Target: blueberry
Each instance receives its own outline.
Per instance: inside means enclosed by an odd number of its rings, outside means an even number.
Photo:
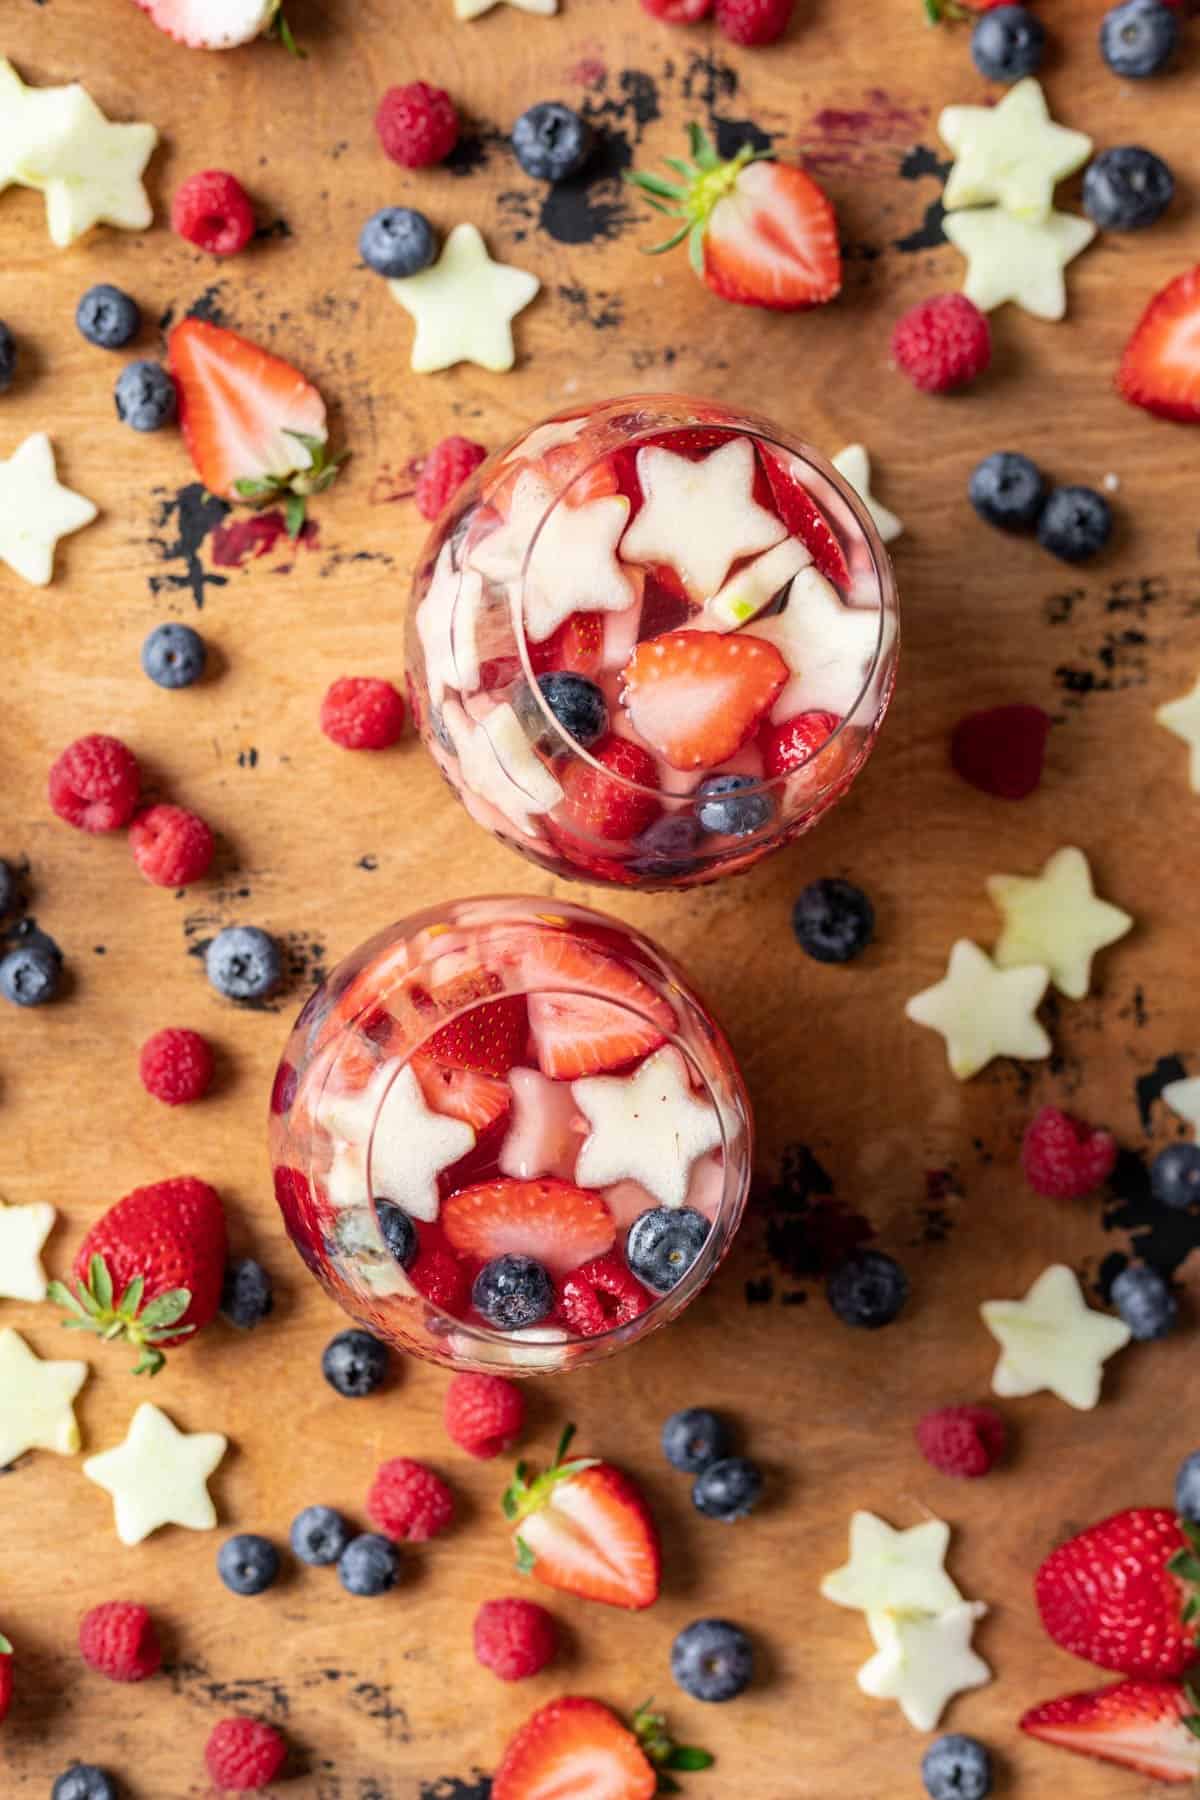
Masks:
[[[438,250],[437,236],[429,220],[420,212],[407,207],[393,206],[376,211],[363,225],[359,239],[359,253],[364,263],[373,271],[388,278],[401,279],[415,275],[435,262]]]
[[[1022,5],[1009,4],[997,7],[981,16],[973,28],[970,46],[972,58],[978,71],[989,80],[1011,83],[1034,73],[1042,63],[1046,38],[1044,25]]]
[[[328,1566],[338,1562],[351,1539],[351,1530],[345,1519],[335,1510],[324,1505],[314,1504],[301,1511],[292,1522],[289,1540],[294,1553],[300,1561],[310,1566]]]
[[[386,1200],[377,1200],[375,1207],[378,1224],[388,1251],[402,1268],[408,1268],[416,1258],[420,1247],[416,1229],[410,1217],[400,1206]]]
[[[348,1593],[360,1597],[375,1597],[392,1589],[398,1580],[400,1567],[399,1554],[394,1543],[380,1534],[368,1533],[355,1537],[347,1545],[337,1562],[339,1579]]]
[[[641,1213],[629,1228],[625,1246],[626,1259],[633,1275],[657,1293],[668,1293],[693,1266],[708,1237],[710,1223],[701,1213],[688,1207],[674,1208],[662,1206]]]
[[[122,371],[115,386],[115,402],[118,419],[139,432],[153,432],[171,422],[176,415],[177,399],[174,383],[168,372],[159,364],[145,359],[128,364]]]
[[[925,1753],[921,1767],[922,1780],[930,1800],[984,1800],[992,1788],[992,1771],[990,1755],[986,1747],[973,1738],[959,1734],[947,1734],[936,1739]]]
[[[0,393],[4,393],[10,388],[15,377],[17,361],[16,344],[10,329],[4,321],[0,319]]]
[[[15,869],[5,860],[0,857],[0,921],[17,909],[20,895],[20,885]]]
[[[210,983],[223,996],[237,1000],[260,999],[278,985],[282,975],[282,959],[277,941],[264,930],[250,926],[233,926],[222,929],[209,945],[205,953],[205,968]]]
[[[725,775],[706,779],[699,786],[696,810],[700,826],[709,833],[739,837],[749,836],[765,827],[772,819],[774,808],[770,795],[762,791],[758,778],[748,775]]]
[[[238,1258],[227,1262],[223,1281],[220,1308],[222,1314],[230,1324],[245,1330],[253,1329],[272,1313],[274,1302],[272,1280],[268,1271],[253,1258]]]
[[[710,1618],[697,1620],[682,1629],[673,1640],[670,1657],[672,1677],[685,1692],[699,1701],[720,1703],[732,1699],[744,1691],[753,1676],[753,1647],[745,1632],[727,1620]]]
[[[793,905],[792,928],[800,947],[813,959],[828,964],[846,963],[859,955],[873,939],[875,924],[874,908],[868,896],[853,884],[840,878],[822,878],[804,888]]]
[[[1054,489],[1044,507],[1037,525],[1038,540],[1042,547],[1061,560],[1071,563],[1086,561],[1102,549],[1111,534],[1112,516],[1108,503],[1098,492],[1085,486],[1072,485]]]
[[[1174,177],[1168,165],[1154,153],[1138,146],[1131,145],[1112,148],[1101,153],[1090,163],[1084,173],[1082,195],[1084,210],[1101,229],[1128,231],[1142,229],[1156,222],[1169,206],[1174,194]]]
[[[1200,1450],[1190,1454],[1180,1466],[1176,1478],[1174,1492],[1175,1511],[1182,1517],[1195,1522],[1200,1521]]]
[[[666,1420],[661,1433],[663,1451],[669,1463],[679,1471],[695,1474],[724,1457],[728,1450],[728,1434],[723,1420],[710,1410],[702,1408],[688,1408],[675,1413]]]
[[[1154,75],[1164,68],[1175,50],[1179,35],[1178,14],[1160,0],[1125,0],[1105,15],[1100,28],[1100,49],[1104,60],[1113,72],[1122,76],[1138,79]]]
[[[639,855],[629,864],[636,872],[666,877],[688,872],[696,861],[702,828],[693,813],[667,813],[653,822],[634,842]]]
[[[1171,1209],[1183,1209],[1200,1199],[1200,1145],[1192,1142],[1180,1142],[1167,1147],[1153,1161],[1150,1172],[1151,1187],[1154,1198],[1161,1204]]]
[[[999,451],[988,456],[973,469],[969,478],[968,493],[972,506],[985,521],[1004,530],[1017,531],[1030,530],[1036,523],[1046,499],[1046,486],[1043,475],[1032,461],[1019,452]]]
[[[323,1351],[321,1366],[324,1377],[342,1397],[355,1398],[368,1396],[378,1389],[388,1373],[390,1358],[387,1346],[367,1331],[360,1329],[349,1329],[335,1336]]]
[[[593,148],[594,136],[591,126],[574,110],[559,102],[545,102],[531,107],[516,120],[511,136],[513,152],[525,173],[536,179],[557,182],[577,174],[587,161]]]
[[[258,1595],[273,1585],[280,1572],[280,1559],[275,1546],[264,1537],[249,1533],[233,1536],[221,1546],[217,1560],[218,1573],[224,1585],[234,1593],[244,1597]]]
[[[52,1001],[58,992],[61,977],[62,959],[39,942],[26,942],[8,951],[0,960],[0,995],[13,1004],[23,1007],[33,1007]]]
[[[118,1800],[118,1790],[112,1777],[103,1770],[93,1765],[77,1764],[56,1777],[51,1792],[51,1800]]]
[[[608,728],[608,709],[602,691],[594,682],[578,674],[555,671],[538,677],[538,685],[545,703],[564,733],[586,747],[601,738]]]
[[[1112,1303],[1136,1340],[1147,1341],[1166,1337],[1177,1324],[1177,1305],[1168,1284],[1157,1271],[1144,1265],[1133,1265],[1124,1269],[1112,1282],[1110,1292]]]
[[[697,1476],[692,1489],[692,1501],[697,1510],[706,1516],[722,1522],[731,1523],[748,1515],[761,1499],[764,1483],[762,1473],[758,1466],[747,1458],[728,1457],[711,1464]]]
[[[204,639],[192,627],[170,621],[157,627],[148,634],[141,647],[140,659],[143,672],[157,685],[166,689],[186,688],[199,680],[205,669],[207,653]]]
[[[485,1265],[476,1277],[472,1291],[473,1304],[491,1326],[503,1330],[516,1330],[535,1325],[547,1317],[554,1307],[554,1291],[551,1279],[543,1265],[531,1257],[511,1252],[494,1259]]]
[[[141,314],[136,302],[127,294],[110,284],[99,284],[89,289],[79,301],[76,313],[76,324],[83,337],[97,347],[113,350],[124,348],[137,336],[141,326]]]
[[[903,1308],[909,1292],[908,1280],[899,1265],[887,1254],[867,1249],[856,1252],[839,1265],[829,1276],[826,1286],[827,1299],[834,1312],[844,1324],[869,1329],[876,1329],[891,1323]]]

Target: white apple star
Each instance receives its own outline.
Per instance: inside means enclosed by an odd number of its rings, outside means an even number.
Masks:
[[[997,202],[1013,217],[1039,223],[1050,217],[1054,186],[1083,165],[1091,153],[1092,141],[1086,134],[1061,127],[1052,122],[1041,85],[1031,76],[1015,84],[994,107],[960,105],[944,108],[938,122],[938,133],[957,158],[947,181],[942,203],[948,211]]]
[[[696,621],[697,628],[726,632],[746,624],[780,593],[800,570],[812,563],[812,557],[806,546],[795,537],[788,537],[776,546],[753,559],[728,578],[719,591],[707,601]]]
[[[550,509],[533,544],[522,590],[522,615],[526,636],[535,643],[545,641],[576,611],[618,613],[630,609],[638,595],[634,584],[617,559],[616,548],[629,519],[630,501],[622,494],[597,498],[575,507],[563,501]]]
[[[659,446],[645,446],[637,452],[637,471],[645,502],[620,546],[625,561],[665,564],[675,569],[694,600],[705,601],[718,590],[734,562],[772,547],[787,535],[785,525],[753,498],[756,458],[751,440],[739,436],[694,462]]]
[[[642,1184],[664,1207],[679,1208],[685,1203],[692,1163],[722,1142],[721,1120],[715,1109],[694,1095],[682,1055],[668,1045],[649,1056],[632,1075],[588,1077],[574,1082],[570,1092],[591,1128],[579,1156],[575,1177],[584,1187],[602,1187],[628,1178]]]
[[[459,20],[468,21],[478,18],[491,11],[501,0],[454,0],[455,15]],[[555,14],[557,10],[557,0],[506,0],[507,4],[532,15],[547,17]]]
[[[71,1455],[80,1448],[80,1436],[72,1404],[90,1372],[85,1361],[42,1361],[14,1329],[0,1329],[0,1470],[31,1449],[42,1449],[62,1455]]]
[[[492,607],[492,602],[485,603],[482,577],[476,570],[464,567],[452,608],[450,626],[451,648],[457,686],[462,693],[472,693],[479,687],[481,670],[480,646],[484,616]],[[506,623],[508,618],[507,601],[501,598]]]
[[[363,1206],[372,1198],[393,1201],[414,1219],[435,1221],[439,1210],[437,1176],[474,1148],[476,1133],[468,1123],[429,1108],[414,1070],[394,1058],[381,1064],[363,1090],[323,1098],[318,1119],[334,1142],[334,1163],[325,1186],[335,1206]],[[369,1146],[370,1166],[365,1166]]]
[[[455,226],[446,239],[437,263],[413,276],[388,282],[392,295],[417,323],[410,365],[414,372],[436,372],[466,361],[497,373],[512,369],[515,359],[511,321],[536,297],[541,285],[536,275],[491,259],[477,226],[465,223]]]
[[[1067,846],[1050,857],[1038,878],[996,875],[987,879],[987,892],[1004,918],[1004,927],[992,955],[997,966],[1004,969],[1034,964],[1046,967],[1055,986],[1069,998],[1082,999],[1089,990],[1093,957],[1098,951],[1122,938],[1133,926],[1131,915],[1095,896],[1088,860],[1081,850]]]
[[[7,1205],[0,1201],[0,1297],[39,1303],[46,1298],[47,1284],[40,1253],[53,1227],[57,1215],[54,1207],[48,1203],[37,1202],[21,1205]]]
[[[1187,694],[1159,706],[1154,713],[1158,723],[1189,746],[1189,784],[1193,791],[1200,793],[1200,677]]]
[[[162,1526],[173,1524],[193,1530],[209,1530],[217,1525],[217,1514],[206,1484],[224,1456],[229,1440],[221,1433],[182,1433],[156,1405],[145,1401],[136,1409],[123,1443],[83,1463],[83,1474],[113,1497],[117,1537],[127,1546],[136,1545]]]
[[[1090,220],[1057,212],[1036,223],[1015,218],[996,205],[947,215],[943,225],[947,237],[968,261],[962,292],[982,310],[988,311],[1010,300],[1035,317],[1051,321],[1063,319],[1066,309],[1065,266],[1091,242],[1097,230]]]
[[[1041,1274],[1021,1301],[988,1301],[980,1309],[985,1325],[1003,1349],[992,1376],[992,1390],[1002,1397],[1023,1397],[1047,1390],[1078,1410],[1091,1410],[1100,1398],[1103,1362],[1130,1341],[1131,1330],[1123,1321],[1087,1308],[1076,1274],[1064,1265],[1051,1265]]]
[[[983,950],[966,938],[953,945],[945,978],[906,1002],[906,1017],[937,1032],[945,1039],[950,1070],[960,1081],[971,1078],[996,1056],[1038,1060],[1051,1054],[1050,1038],[1034,1016],[1050,981],[1048,968],[1036,965],[999,970]]]
[[[879,607],[847,607],[827,579],[810,565],[793,578],[784,610],[746,627],[746,635],[762,638],[777,649],[793,672],[773,704],[770,717],[777,724],[807,710],[828,710],[842,718],[854,708],[875,660],[885,652],[895,627]]]
[[[0,187],[11,181],[44,191],[50,239],[59,247],[67,247],[97,223],[108,223],[129,230],[145,230],[152,222],[152,209],[141,178],[157,142],[158,134],[151,125],[111,123],[80,84],[42,89],[26,88],[8,63],[0,59]]]
[[[416,627],[424,658],[426,682],[432,706],[440,707],[447,688],[457,688],[458,680],[451,637],[451,626],[460,577],[453,567],[451,546],[448,541],[442,547],[438,555],[428,589],[416,612]]]
[[[497,1160],[502,1173],[516,1179],[535,1179],[545,1176],[572,1178],[582,1138],[576,1126],[580,1115],[569,1084],[553,1080],[530,1068],[515,1068],[509,1071],[508,1080],[512,1095],[511,1121]]]
[[[549,812],[563,797],[563,789],[533,749],[514,710],[507,702],[494,709],[480,722],[473,721],[452,701],[447,704],[442,715],[459,761],[461,779],[469,791],[498,809],[518,830],[527,835],[535,834],[533,816]]]
[[[1200,1077],[1192,1077],[1167,1084],[1162,1091],[1162,1097],[1168,1107],[1191,1126],[1194,1133],[1200,1138]]]
[[[89,500],[59,483],[49,436],[40,432],[27,437],[7,461],[0,462],[0,560],[31,585],[45,586],[52,580],[54,555],[58,540],[95,520],[98,508]]]
[[[832,465],[843,477],[859,497],[871,518],[884,545],[895,541],[904,531],[902,520],[876,500],[871,489],[871,466],[869,454],[861,443],[852,443],[831,458]]]
[[[824,1576],[820,1586],[822,1596],[838,1605],[865,1612],[906,1611],[938,1614],[963,1604],[963,1597],[943,1568],[951,1527],[934,1517],[910,1528],[897,1530],[869,1511],[855,1511],[850,1522],[848,1563]]]
[[[921,1731],[935,1730],[950,1700],[959,1693],[983,1686],[992,1679],[990,1667],[970,1647],[975,1624],[989,1610],[982,1602],[960,1604],[938,1614],[874,1611],[867,1614],[867,1623],[877,1647],[875,1655],[857,1671],[858,1686],[867,1696],[896,1700],[909,1724]]]
[[[465,560],[467,565],[498,585],[508,586],[516,582],[524,565],[531,541],[541,522],[555,504],[555,493],[544,478],[533,469],[521,471],[513,487],[507,516],[493,529],[474,541],[468,540]]]

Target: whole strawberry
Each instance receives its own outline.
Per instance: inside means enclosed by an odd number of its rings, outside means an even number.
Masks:
[[[58,1281],[50,1285],[50,1297],[70,1311],[67,1328],[94,1332],[106,1339],[124,1339],[140,1351],[134,1373],[156,1374],[165,1362],[164,1345],[189,1338],[211,1321],[218,1311],[227,1252],[226,1221],[216,1190],[193,1177],[182,1177],[135,1189],[106,1212],[85,1236],[72,1265],[74,1291]]]
[[[1035,1577],[1035,1598],[1046,1633],[1061,1647],[1101,1667],[1128,1675],[1153,1679],[1180,1676],[1200,1660],[1197,1626],[1200,1604],[1200,1527],[1163,1508],[1131,1508],[1114,1514],[1059,1546],[1044,1560]]]
[[[12,1644],[0,1633],[0,1724],[5,1719],[11,1706],[13,1687],[13,1664],[14,1658]]]

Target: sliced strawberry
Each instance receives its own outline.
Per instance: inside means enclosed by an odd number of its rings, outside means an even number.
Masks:
[[[232,48],[249,42],[273,27],[281,0],[135,0],[140,7],[165,34],[190,47],[217,50]]]
[[[579,759],[567,765],[560,778],[565,797],[556,814],[556,823],[564,830],[587,838],[626,841],[636,837],[656,819],[661,809],[654,792],[658,786],[658,771],[653,757],[638,744],[611,734],[592,747],[590,756],[602,769],[593,768],[592,762]]]
[[[1172,1681],[1126,1680],[1102,1688],[1065,1695],[1026,1712],[1019,1722],[1022,1730],[1036,1738],[1082,1754],[1123,1765],[1167,1784],[1193,1784],[1200,1776],[1200,1727],[1195,1698],[1185,1685]]]
[[[661,1582],[661,1550],[657,1529],[639,1489],[625,1473],[609,1464],[593,1459],[564,1460],[574,1429],[567,1427],[554,1462],[546,1473],[531,1480],[522,1463],[503,1499],[504,1514],[513,1524],[518,1566],[546,1584],[566,1592],[630,1610],[645,1609],[657,1599]]]
[[[774,646],[742,634],[682,630],[642,643],[624,671],[624,702],[636,731],[671,765],[681,771],[715,767],[730,758],[750,736],[789,678],[788,666]]]
[[[440,1221],[448,1242],[456,1252],[487,1261],[510,1253],[532,1256],[554,1274],[564,1273],[610,1250],[615,1240],[615,1222],[600,1195],[553,1178],[531,1181],[501,1178],[464,1189],[445,1200]]]
[[[605,615],[598,613],[574,613],[547,639],[540,643],[530,643],[528,647],[531,666],[535,674],[561,670],[586,675],[593,673],[602,665]]]
[[[844,594],[850,587],[850,573],[843,548],[832,527],[801,478],[797,469],[779,456],[763,448],[760,455],[776,510],[791,535],[799,539],[808,550],[818,571]]]
[[[507,1113],[511,1104],[511,1091],[506,1081],[470,1070],[445,1068],[422,1054],[413,1058],[413,1065],[427,1105],[433,1110],[458,1119],[472,1126],[478,1138]]]
[[[788,775],[805,764],[822,749],[841,722],[837,715],[822,711],[809,711],[764,730],[761,741],[764,772],[769,778]]]
[[[606,1706],[587,1698],[565,1696],[539,1709],[511,1738],[490,1787],[492,1800],[652,1800],[659,1777],[633,1734]]]
[[[1174,278],[1150,301],[1126,347],[1117,376],[1118,390],[1126,400],[1162,417],[1184,422],[1200,422],[1200,265]]]
[[[643,1057],[659,1046],[676,1025],[674,1012],[666,1001],[621,962],[575,937],[536,935],[521,953],[521,973],[529,991],[529,1023],[542,1072],[555,1079],[568,1080],[617,1068]]]
[[[477,1005],[435,1033],[425,1047],[425,1055],[442,1066],[500,1077],[522,1060],[527,1032],[527,1010],[523,996],[508,996]]]
[[[580,1336],[593,1337],[631,1322],[647,1310],[653,1297],[635,1279],[620,1253],[610,1252],[607,1256],[584,1263],[563,1279],[558,1291],[558,1311],[568,1327]]]
[[[422,1223],[418,1225],[420,1247],[416,1258],[407,1271],[410,1280],[419,1293],[429,1302],[455,1317],[462,1317],[468,1309],[473,1273],[472,1265],[460,1258],[450,1246],[439,1226]]]

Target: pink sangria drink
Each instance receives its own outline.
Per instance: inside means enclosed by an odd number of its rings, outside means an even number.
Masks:
[[[741,1218],[749,1185],[752,1125],[748,1100],[728,1043],[673,963],[645,937],[595,912],[570,904],[503,898],[463,901],[415,916],[379,934],[344,961],[306,1003],[292,1032],[272,1092],[270,1136],[277,1199],[297,1251],[334,1299],[371,1331],[404,1349],[454,1366],[526,1373],[588,1362],[636,1341],[683,1310],[721,1261]]]
[[[866,509],[828,462],[767,424],[704,401],[642,395],[562,414],[522,436],[479,468],[434,527],[417,573],[410,615],[408,658],[412,710],[431,754],[471,815],[489,831],[556,875],[649,888],[683,888],[743,869],[808,828],[846,792],[869,755],[890,701],[898,650],[897,600],[890,564]]]

